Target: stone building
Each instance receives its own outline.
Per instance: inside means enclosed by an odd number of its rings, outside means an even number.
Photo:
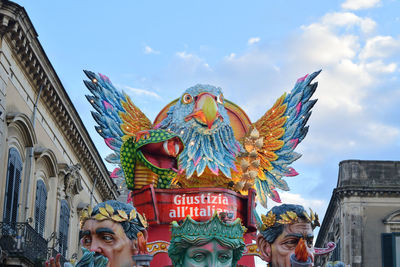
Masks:
[[[10,1],[0,0],[0,215],[0,266],[32,266],[58,251],[67,259],[74,257],[78,251],[79,210],[91,203],[101,202],[108,199],[116,199],[118,195],[117,189],[79,116],[38,40],[38,35],[24,8]]]
[[[339,174],[337,186],[334,190],[316,241],[316,246],[321,247],[330,241],[337,242],[337,247],[331,256],[331,260],[341,260],[347,265],[353,267],[374,267],[378,266],[389,267],[400,267],[400,161],[375,161],[347,160],[339,163]],[[328,258],[317,258],[315,266],[323,266]]]

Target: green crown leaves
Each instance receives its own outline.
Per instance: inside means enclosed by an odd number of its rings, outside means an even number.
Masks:
[[[219,217],[216,212],[213,217],[209,220],[204,222],[198,222],[194,220],[188,215],[180,226],[176,221],[172,221],[171,232],[172,232],[171,237],[174,238],[182,236],[200,236],[217,237],[235,239],[243,239],[243,236],[247,229],[241,224],[241,221],[238,217],[233,223],[226,223],[222,221]]]

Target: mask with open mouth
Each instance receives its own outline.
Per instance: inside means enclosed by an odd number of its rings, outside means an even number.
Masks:
[[[172,179],[176,176],[178,167],[177,162],[178,162],[177,158],[184,148],[183,142],[179,136],[171,132],[160,129],[150,130],[143,132],[137,142],[133,137],[124,142],[121,148],[121,160],[127,186],[128,189],[138,189],[140,185],[149,184],[149,181],[141,181],[144,179],[148,179],[152,177],[149,173],[149,171],[156,175],[156,179],[152,182],[156,188],[167,188],[170,186]]]

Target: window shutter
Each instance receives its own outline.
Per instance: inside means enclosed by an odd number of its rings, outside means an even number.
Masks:
[[[66,256],[68,241],[68,237],[69,221],[70,211],[66,200],[62,200],[61,203],[60,219],[59,232],[59,251],[65,258]]]
[[[44,183],[42,180],[38,180],[37,185],[36,191],[35,210],[35,230],[40,234],[43,236],[44,232],[45,223],[46,209],[47,191]]]
[[[382,233],[382,257],[383,267],[392,267],[394,266],[394,262],[393,258],[394,258],[393,252],[394,244],[394,239],[392,234],[390,233]]]
[[[7,168],[7,179],[5,196],[4,207],[3,221],[7,223],[14,223],[17,221],[19,193],[20,187],[22,168],[22,160],[16,148],[10,148],[9,152],[9,156]]]

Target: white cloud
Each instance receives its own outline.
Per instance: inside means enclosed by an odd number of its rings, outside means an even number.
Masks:
[[[292,55],[304,61],[312,62],[320,64],[322,66],[338,63],[343,59],[351,59],[355,57],[356,51],[359,47],[358,39],[357,36],[348,34],[344,35],[337,35],[330,30],[328,26],[318,23],[307,26],[302,26],[303,34],[295,41],[293,49],[298,51],[299,55]]]
[[[334,13],[329,13],[324,16],[321,21],[323,25],[330,27],[344,27],[348,29],[355,26],[359,26],[363,33],[369,33],[376,29],[376,22],[370,18],[362,18],[350,12],[332,12]]]
[[[205,59],[203,59],[198,56],[194,54],[188,53],[185,51],[181,51],[183,52],[177,52],[176,55],[179,59],[183,60],[183,62],[185,66],[183,66],[184,68],[187,67],[187,70],[192,72],[200,69],[205,70],[211,70],[211,69],[208,63],[203,60]]]
[[[259,37],[253,37],[248,40],[248,45],[252,45],[257,43],[261,40],[260,39]]]
[[[160,54],[160,52],[156,50],[155,50],[149,46],[147,44],[144,49],[144,53],[147,54]]]
[[[367,124],[366,129],[363,133],[367,138],[376,144],[387,144],[394,143],[399,137],[400,139],[400,128],[398,128],[380,123],[378,122],[372,122]]]
[[[366,63],[365,66],[366,70],[370,72],[381,73],[392,73],[396,71],[397,71],[397,65],[396,63],[392,63],[386,64],[381,60],[377,60],[369,63]]]
[[[380,2],[380,0],[348,0],[342,4],[341,7],[345,9],[354,10],[364,9],[371,8],[377,6]]]
[[[400,52],[400,39],[396,40],[391,36],[375,36],[375,37],[368,39],[365,46],[361,52],[359,56],[362,60],[373,58],[386,58],[396,53]]]
[[[235,59],[236,55],[235,53],[231,53],[230,55],[225,57],[225,59],[230,60],[231,60]]]
[[[132,92],[137,95],[142,95],[152,97],[158,99],[162,98],[156,93],[152,91],[150,91],[143,89],[135,88],[127,86],[124,86],[124,88]]]

